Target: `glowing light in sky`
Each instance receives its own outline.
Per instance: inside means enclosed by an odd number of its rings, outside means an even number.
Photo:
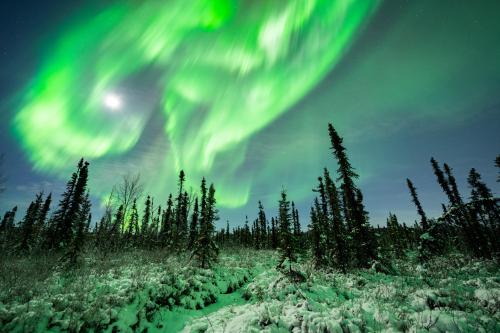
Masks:
[[[167,183],[175,181],[175,174],[183,168],[196,188],[200,177],[206,176],[217,184],[218,201],[222,206],[235,207],[245,204],[251,191],[252,173],[242,171],[249,139],[284,113],[314,87],[337,63],[353,40],[360,28],[378,6],[378,0],[308,0],[280,1],[196,0],[148,0],[144,1],[117,1],[100,13],[76,20],[74,24],[65,27],[54,49],[46,55],[38,75],[26,88],[23,100],[13,123],[22,145],[36,169],[57,174],[69,168],[82,156],[92,160],[95,169],[93,192],[104,193],[110,189],[110,180],[99,172],[112,169],[117,173],[113,159],[120,160],[122,168],[137,168],[144,172],[149,191],[163,194]],[[123,96],[105,91],[109,88],[124,86],[133,91],[147,91],[134,97],[127,94],[126,116],[116,119],[102,111],[102,105],[114,111],[125,109]],[[164,122],[163,133],[149,131],[153,118]],[[141,146],[139,141],[149,141],[149,146]]]
[[[114,93],[107,93],[104,97],[103,102],[106,107],[112,110],[116,111],[121,109],[123,104],[122,97]]]

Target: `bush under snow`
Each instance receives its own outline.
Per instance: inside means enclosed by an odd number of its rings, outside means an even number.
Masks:
[[[38,267],[36,273],[30,275],[28,263],[20,259],[3,259],[0,295],[0,332],[101,332],[242,332],[426,332],[500,332],[500,278],[498,265],[492,261],[472,260],[459,255],[438,258],[421,267],[410,260],[402,260],[394,264],[395,275],[388,275],[371,270],[362,270],[344,274],[334,271],[314,271],[306,261],[294,267],[307,277],[304,282],[294,282],[274,268],[277,258],[272,251],[242,251],[237,253],[222,254],[218,264],[211,270],[200,269],[190,264],[188,257],[169,256],[164,253],[137,252],[103,259],[87,257],[86,264],[79,270],[67,273],[49,266],[45,271],[34,262],[32,267]],[[18,267],[27,267],[25,273]]]

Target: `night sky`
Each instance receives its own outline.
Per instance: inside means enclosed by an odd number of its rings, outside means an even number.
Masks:
[[[439,215],[441,202],[446,201],[434,179],[429,160],[431,156],[453,167],[463,194],[468,196],[465,180],[469,169],[474,166],[497,195],[500,189],[493,160],[500,151],[500,1],[402,1],[262,0],[256,1],[216,0],[100,1],[9,1],[0,3],[0,152],[5,154],[3,173],[8,177],[7,190],[0,197],[1,213],[15,205],[24,208],[39,190],[59,194],[80,157],[90,160],[90,188],[97,216],[101,201],[123,174],[140,172],[148,193],[163,203],[175,188],[178,170],[185,169],[189,186],[197,189],[202,176],[215,183],[222,226],[228,218],[233,226],[255,216],[259,199],[273,215],[283,186],[298,205],[305,226],[317,177],[325,166],[335,171],[336,165],[329,148],[326,124],[331,121],[343,138],[353,165],[357,170],[372,224],[384,224],[389,211],[397,214],[402,222],[412,223],[417,218],[404,181],[408,177],[414,181],[428,215]]]

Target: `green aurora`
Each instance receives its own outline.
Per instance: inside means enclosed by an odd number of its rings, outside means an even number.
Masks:
[[[13,121],[16,136],[36,170],[56,175],[65,175],[82,155],[94,164],[92,190],[94,195],[104,196],[123,173],[141,170],[148,192],[164,197],[167,185],[174,186],[178,170],[185,169],[192,187],[197,187],[200,177],[205,176],[217,186],[219,203],[224,207],[238,207],[247,204],[257,170],[244,169],[249,143],[254,135],[269,126],[320,83],[340,60],[379,5],[378,1],[352,0],[239,1],[234,0],[118,1],[96,15],[89,14],[70,22],[41,63],[39,71],[22,95],[23,102]],[[113,106],[105,101],[110,98],[119,99]]]

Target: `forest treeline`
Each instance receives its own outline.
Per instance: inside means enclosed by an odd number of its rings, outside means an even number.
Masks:
[[[402,257],[407,250],[417,251],[419,262],[425,262],[433,257],[455,251],[482,258],[498,258],[500,251],[500,200],[494,196],[475,169],[471,169],[467,180],[471,192],[467,199],[460,193],[451,167],[445,163],[441,165],[431,157],[431,165],[438,183],[448,199],[448,203],[442,204],[443,214],[437,218],[428,218],[421,204],[412,180],[407,179],[410,198],[415,205],[420,220],[411,225],[401,224],[395,214],[390,214],[384,227],[370,226],[368,213],[363,203],[363,195],[356,183],[358,175],[350,162],[342,139],[331,123],[328,129],[332,152],[337,164],[334,177],[326,167],[318,178],[314,191],[316,195],[309,213],[310,219],[307,230],[302,230],[297,207],[288,198],[286,190],[281,191],[278,208],[275,216],[268,217],[261,202],[256,206],[257,218],[250,223],[246,217],[245,224],[231,229],[228,221],[226,227],[216,231],[215,223],[218,219],[215,186],[202,179],[198,193],[188,192],[185,185],[187,175],[180,170],[176,191],[169,195],[164,205],[156,203],[152,196],[144,196],[140,177],[128,175],[113,189],[106,203],[104,214],[98,222],[93,223],[88,185],[89,163],[82,158],[67,183],[60,200],[51,213],[52,195],[41,192],[36,195],[21,219],[16,222],[17,206],[6,212],[0,222],[0,246],[4,256],[35,256],[46,252],[60,256],[60,263],[68,268],[79,267],[86,252],[94,249],[104,255],[136,249],[154,250],[165,249],[172,253],[187,253],[203,268],[208,268],[216,261],[220,248],[237,248],[274,249],[280,252],[279,268],[296,277],[293,265],[299,257],[310,258],[318,268],[331,268],[346,272],[353,269],[370,267],[391,273],[391,258]],[[494,162],[500,169],[500,154]]]

